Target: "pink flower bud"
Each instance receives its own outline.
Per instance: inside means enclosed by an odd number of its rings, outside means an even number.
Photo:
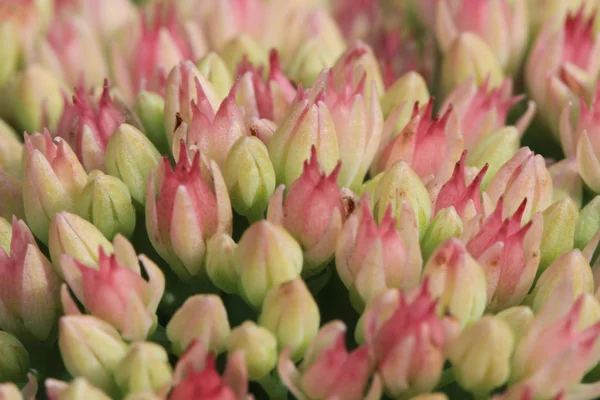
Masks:
[[[383,150],[378,159],[371,168],[371,172],[375,174],[387,170],[391,165],[400,160],[408,162],[419,177],[426,183],[430,182],[433,178],[444,181],[451,175],[452,167],[458,160],[463,149],[463,139],[454,114],[450,107],[443,115],[432,118],[433,108],[433,99],[431,99],[425,108],[419,109],[418,103],[415,104],[411,121],[404,128]]]
[[[65,99],[65,107],[57,129],[56,134],[66,140],[75,151],[79,159],[88,172],[95,170],[105,170],[104,155],[108,142],[112,134],[126,119],[123,111],[113,104],[107,79],[105,80],[102,93],[100,98],[97,102],[92,95],[85,92],[81,85],[76,90],[71,103]]]
[[[89,22],[99,35],[105,40],[111,39],[118,30],[124,27],[128,24],[134,24],[137,20],[137,15],[135,6],[127,0],[106,0],[99,2],[92,0],[57,0],[54,5],[57,13],[68,13],[80,15]]]
[[[568,101],[576,101],[580,96],[589,100],[592,96],[598,74],[600,70],[600,41],[597,33],[593,33],[594,17],[586,18],[583,5],[576,13],[568,15],[565,21],[557,27],[555,21],[548,21],[538,35],[529,56],[525,71],[525,76],[529,94],[540,108],[542,116],[552,129],[556,135],[560,113]]]
[[[107,255],[100,247],[98,268],[93,268],[68,256],[64,256],[61,262],[65,275],[66,280],[78,299],[91,314],[108,322],[122,333],[123,338],[127,340],[143,340],[151,334],[156,326],[157,322],[156,310],[164,291],[165,282],[163,274],[157,266],[144,255],[139,258],[149,278],[147,282],[141,275],[138,266],[136,271],[118,261],[115,255]],[[69,309],[73,301],[65,290],[63,300],[67,303],[62,307]]]
[[[56,328],[56,323],[60,312],[59,295],[60,279],[53,269],[52,265],[39,249],[31,232],[23,222],[13,217],[12,224],[12,235],[9,254],[0,247],[0,272],[3,278],[0,282],[0,328],[18,337],[27,342],[33,340],[45,342],[53,339],[52,335]]]
[[[272,222],[282,224],[299,243],[303,249],[305,266],[303,273],[307,276],[318,274],[334,254],[336,243],[346,217],[346,211],[344,205],[341,191],[336,182],[340,167],[340,163],[329,176],[322,174],[316,150],[313,145],[310,160],[305,161],[303,173],[289,188],[287,195],[283,198],[284,186],[280,186],[272,197],[269,206],[268,217]]]
[[[552,179],[545,165],[545,160],[541,155],[537,155],[526,147],[520,149],[513,157],[500,168],[485,190],[494,205],[503,197],[503,216],[506,217],[515,213],[526,199],[523,221],[529,221],[536,212],[543,211],[551,204],[553,195]]]
[[[346,326],[340,321],[334,321],[323,326],[308,348],[303,361],[298,369],[289,357],[289,351],[285,350],[281,353],[278,365],[278,371],[285,385],[296,398],[325,399],[336,398],[352,400],[380,398],[382,389],[379,377],[374,378],[369,388],[368,383],[373,368],[369,358],[369,350],[368,346],[362,346],[350,352],[346,351],[345,340]]]
[[[265,5],[263,1],[259,0],[212,0],[212,12],[208,13],[204,22],[206,25],[208,39],[212,48],[219,50],[230,40],[239,34],[244,33],[249,34],[255,38],[259,38],[265,26]]]
[[[361,41],[357,41],[344,52],[333,67],[333,75],[336,86],[341,86],[342,82],[348,79],[348,75],[352,76],[356,84],[362,79],[362,75],[366,73],[366,93],[371,94],[373,87],[378,96],[382,96],[385,91],[383,80],[379,64],[371,47]]]
[[[150,174],[147,192],[146,215],[147,227],[150,239],[157,252],[167,261],[181,279],[188,280],[200,276],[203,270],[206,252],[206,242],[217,233],[230,233],[232,228],[232,211],[227,189],[217,164],[210,163],[210,168],[203,164],[201,169],[200,152],[196,153],[191,163],[186,155],[185,146],[182,142],[181,155],[174,170],[165,156],[158,168],[158,181]]]
[[[396,227],[396,222],[392,215],[389,206],[379,226],[369,210],[368,202],[365,198],[362,202],[360,212],[354,212],[345,224],[338,240],[335,257],[337,270],[341,279],[350,292],[351,300],[356,309],[360,309],[372,299],[389,288],[395,288],[408,289],[418,285],[421,273],[421,263],[408,257],[408,251],[403,239]]]
[[[372,0],[353,0],[351,1],[337,0],[333,2],[333,14],[344,35],[348,41],[362,40],[369,41],[377,32],[382,19],[382,10],[379,2]]]
[[[510,78],[505,79],[502,85],[496,88],[490,88],[489,77],[481,86],[477,86],[474,79],[468,79],[449,94],[441,108],[445,110],[452,106],[461,123],[461,128],[464,139],[465,149],[470,150],[484,138],[506,125],[508,113],[511,107],[521,101],[525,96],[512,96],[513,85]],[[516,123],[519,134],[523,134],[529,125],[534,115],[535,107],[534,102],[529,102],[527,111]]]
[[[539,214],[531,221],[521,228],[521,223],[527,204],[527,200],[523,200],[518,210],[509,218],[503,219],[502,214],[504,198],[500,198],[494,212],[487,219],[479,231],[467,244],[467,249],[475,259],[479,261],[485,270],[487,277],[488,310],[495,311],[519,304],[524,298],[528,292],[536,275],[540,260],[540,245],[542,233],[542,222]]]

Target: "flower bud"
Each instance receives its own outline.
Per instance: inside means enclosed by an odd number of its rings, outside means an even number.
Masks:
[[[19,140],[15,131],[6,123],[0,119],[0,167],[5,172],[19,178],[22,177],[23,171],[23,156],[24,148],[23,143]]]
[[[61,263],[63,254],[69,255],[78,261],[89,266],[96,266],[99,260],[99,249],[101,249],[106,253],[113,253],[113,246],[95,226],[77,215],[66,212],[62,212],[57,214],[51,222],[49,232],[49,243],[48,245],[51,259],[55,269],[63,279],[65,275]]]
[[[235,295],[238,291],[238,273],[237,268],[233,263],[233,255],[237,245],[233,239],[227,234],[217,234],[210,239],[207,244],[206,265],[207,274],[212,283],[217,287],[227,293]]]
[[[134,109],[142,124],[146,135],[161,154],[167,154],[169,151],[169,147],[165,129],[164,116],[165,101],[159,94],[148,91],[141,91],[137,97]]]
[[[0,86],[4,86],[4,84],[12,75],[16,71],[18,67],[20,53],[19,42],[19,33],[15,24],[3,20],[3,22],[0,28],[0,51],[3,55],[3,61],[0,67]]]
[[[82,400],[86,399],[93,400],[109,400],[110,398],[101,390],[95,387],[84,377],[75,377],[70,383],[59,381],[51,378],[47,379],[45,383],[47,395],[50,400]]]
[[[284,183],[287,187],[301,175],[304,163],[310,156],[312,147],[315,146],[320,163],[326,173],[330,173],[338,163],[339,157],[339,149],[334,124],[328,109],[324,102],[318,99],[314,101],[309,98],[307,92],[299,89],[297,97],[292,104],[289,112],[269,141],[268,147],[270,156],[275,170],[278,184]],[[296,149],[292,153],[288,150],[292,148]]]
[[[552,179],[553,187],[553,203],[562,200],[568,197],[574,202],[578,209],[581,208],[583,197],[583,182],[579,174],[575,160],[567,158],[556,163],[547,168]]]
[[[453,40],[444,56],[442,66],[442,85],[445,93],[449,93],[461,84],[468,79],[473,79],[478,86],[489,79],[490,88],[498,87],[502,83],[504,76],[500,65],[495,55],[490,47],[478,36],[474,33],[470,32],[466,32],[460,34]]]
[[[427,190],[417,175],[405,161],[398,161],[389,167],[376,184],[372,198],[373,210],[373,214],[378,221],[382,220],[388,205],[392,210],[392,215],[398,222],[401,215],[402,207],[401,208],[402,201],[406,200],[410,205],[417,219],[418,228],[421,236],[424,234],[430,220],[432,212],[431,207],[431,201]]]
[[[157,344],[146,342],[139,342],[131,345],[126,354],[114,371],[115,380],[121,391],[124,395],[140,393],[158,393],[168,388],[171,382],[173,373],[169,362],[167,353],[164,348]]]
[[[558,257],[573,249],[574,243],[575,228],[579,215],[578,208],[571,199],[567,197],[563,200],[554,203],[543,212],[544,221],[543,226],[543,233],[541,243],[541,254],[540,265],[538,271],[538,276]]]
[[[37,134],[30,136],[25,136],[26,147],[25,162],[25,169],[23,181],[23,194],[25,214],[30,227],[37,237],[45,243],[48,243],[48,230],[51,219],[59,212],[65,210],[71,210],[87,179],[87,174],[67,143],[59,138],[52,139],[47,131],[43,135]]]
[[[534,312],[527,306],[515,306],[506,309],[496,314],[496,318],[503,320],[510,328],[514,336],[515,340],[519,340],[522,335],[526,332],[530,324],[534,318]]]
[[[495,176],[490,182],[486,190],[493,204],[497,203],[500,197],[504,197],[503,210],[503,216],[513,215],[526,198],[527,201],[522,221],[529,221],[534,213],[545,210],[551,204],[553,195],[552,180],[548,171],[543,156],[534,154],[529,148],[521,148],[514,156],[499,169]]]
[[[437,213],[431,221],[424,234],[421,244],[422,253],[424,262],[427,262],[433,253],[439,246],[440,244],[453,237],[460,237],[463,232],[463,222],[453,206],[441,209]]]
[[[210,43],[213,48],[221,49],[230,39],[242,34],[247,34],[253,37],[259,37],[263,32],[265,25],[265,9],[266,5],[264,1],[254,0],[246,1],[242,3],[236,1],[224,0],[219,0],[207,6],[204,14],[207,37]],[[203,6],[199,4],[194,4],[195,8]]]
[[[493,132],[479,140],[467,154],[467,165],[480,169],[487,164],[488,168],[487,172],[483,178],[481,184],[481,188],[485,190],[500,168],[513,157],[520,147],[520,134],[516,127],[503,127]]]
[[[10,249],[12,237],[12,223],[4,218],[0,217],[0,247],[8,254],[10,254]]]
[[[576,222],[574,247],[580,249],[584,249],[585,247],[597,233],[600,225],[600,196],[596,196],[584,207],[580,210],[579,217]]]
[[[131,236],[135,227],[136,213],[127,186],[117,178],[95,170],[88,176],[88,182],[78,197],[74,210],[77,214],[94,224],[103,234],[107,238],[111,240],[117,233],[121,233],[127,237]]]
[[[21,219],[25,219],[22,182],[11,174],[7,173],[0,167],[0,197],[2,200],[0,203],[0,216],[9,219],[15,216]]]
[[[198,71],[205,77],[212,86],[216,95],[220,98],[225,98],[230,91],[233,85],[233,79],[232,74],[222,58],[217,53],[211,52],[203,57],[197,64]]]
[[[106,169],[109,174],[118,178],[126,184],[132,197],[137,204],[144,205],[146,202],[146,187],[150,173],[158,164],[160,159],[160,154],[145,135],[137,129],[131,125],[125,124],[121,124],[113,134],[110,139],[107,146],[105,155],[106,159]]]
[[[17,127],[22,131],[32,132],[41,131],[45,128],[52,129],[56,127],[63,109],[62,85],[54,75],[39,65],[33,64],[12,78],[7,84],[7,92],[10,102],[11,116],[14,120]]]
[[[381,100],[381,106],[384,117],[389,117],[392,112],[402,106],[404,113],[408,113],[407,117],[410,118],[411,107],[414,103],[427,104],[429,100],[430,96],[425,80],[418,72],[410,71],[398,78],[386,91]]]
[[[484,271],[480,264],[469,255],[463,244],[457,239],[452,238],[441,244],[434,253],[425,267],[423,276],[428,279],[431,295],[440,298],[437,307],[439,315],[443,315],[448,312],[459,321],[461,328],[469,325],[480,318],[483,314],[487,303],[486,276]]]
[[[80,315],[62,316],[59,326],[59,347],[63,361],[68,372],[73,376],[81,376],[87,379],[94,385],[108,393],[116,393],[116,384],[113,373],[127,352],[127,346],[118,333],[110,324],[92,316]]]
[[[531,294],[531,299],[532,309],[536,312],[544,306],[552,294],[566,278],[572,287],[572,298],[564,301],[569,301],[574,300],[582,294],[594,292],[594,279],[591,268],[589,264],[583,255],[580,250],[573,250],[559,257],[546,268],[539,278]]]
[[[221,298],[215,295],[196,295],[188,298],[182,306],[178,309],[169,322],[166,328],[167,336],[172,344],[173,350],[177,355],[181,355],[184,351],[194,340],[198,340],[206,351],[218,353],[222,352],[225,348],[227,339],[231,332],[226,310]]]
[[[0,330],[0,381],[5,382],[18,382],[23,381],[26,376],[29,369],[29,355],[26,349],[23,345],[17,338],[6,332]]]
[[[271,331],[257,325],[253,322],[247,321],[233,330],[228,337],[226,346],[229,354],[240,351],[244,356],[249,379],[257,381],[266,376],[277,365],[277,340]]]
[[[279,349],[289,348],[291,360],[298,361],[303,357],[308,346],[319,330],[320,316],[318,307],[303,280],[295,279],[280,284],[272,289],[265,298],[258,321],[261,326],[271,331],[277,338]]]
[[[379,63],[372,48],[361,41],[358,41],[347,47],[345,52],[338,58],[333,68],[334,83],[339,87],[343,81],[347,79],[348,75],[352,75],[357,83],[362,77],[363,73],[366,73],[366,93],[371,93],[373,87],[379,97],[383,96],[385,91]]]
[[[453,373],[461,387],[471,392],[478,393],[487,393],[506,382],[510,373],[510,359],[515,341],[514,336],[508,324],[498,317],[484,316],[460,334],[449,346],[448,355],[453,367]]]
[[[312,87],[320,74],[324,70],[333,67],[336,59],[332,53],[328,49],[326,44],[322,42],[320,38],[312,38],[303,43],[288,65],[286,69],[287,75],[292,79],[305,87]]]
[[[263,48],[253,39],[249,35],[241,34],[228,41],[219,53],[225,64],[232,73],[236,70],[237,67],[243,59],[254,65],[268,65],[268,56]]]

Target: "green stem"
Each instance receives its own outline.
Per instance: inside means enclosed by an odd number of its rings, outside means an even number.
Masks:
[[[445,369],[442,373],[440,380],[438,383],[437,388],[441,389],[455,382],[455,378],[454,376],[452,367]]]
[[[287,389],[282,383],[278,376],[269,374],[258,381],[267,394],[270,400],[287,400]]]

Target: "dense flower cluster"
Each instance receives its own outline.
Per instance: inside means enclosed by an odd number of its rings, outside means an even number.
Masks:
[[[594,400],[600,396],[600,0],[0,0],[0,400],[195,400],[297,399],[302,400]]]

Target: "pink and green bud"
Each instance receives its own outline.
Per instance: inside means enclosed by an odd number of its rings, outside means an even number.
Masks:
[[[23,182],[23,195],[25,215],[30,227],[39,239],[46,243],[48,242],[48,229],[52,218],[60,211],[73,209],[75,202],[87,180],[87,174],[68,144],[63,140],[59,138],[52,139],[47,131],[43,134],[35,134],[31,136],[25,135],[26,152],[25,157],[25,168]]]
[[[387,118],[402,106],[406,118],[397,118],[400,120],[406,120],[410,119],[411,108],[414,103],[427,104],[430,98],[430,94],[425,80],[418,72],[410,71],[400,77],[387,89],[381,99],[381,106],[384,117]]]
[[[370,212],[367,199],[362,202],[360,212],[355,211],[344,225],[337,243],[335,257],[338,274],[350,293],[351,302],[356,309],[360,310],[374,298],[389,288],[411,289],[419,284],[422,264],[408,257],[408,250],[392,216],[389,207],[379,226]]]
[[[138,94],[134,109],[135,113],[140,120],[144,129],[146,135],[161,154],[168,154],[170,151],[166,134],[164,121],[165,115],[164,110],[165,106],[165,102],[162,96],[157,93],[149,91],[142,91]]]
[[[80,16],[72,15],[63,15],[53,21],[44,39],[39,42],[37,49],[37,61],[51,72],[69,87],[73,87],[84,82],[91,86],[100,85],[108,75],[108,69],[101,42],[89,22]]]
[[[18,339],[12,335],[4,331],[0,331],[0,381],[5,382],[19,382],[24,381],[30,366],[30,358],[26,349]]]
[[[558,138],[559,122],[561,113],[568,102],[576,103],[580,97],[591,100],[600,68],[600,42],[598,34],[594,32],[594,16],[586,17],[583,5],[578,11],[574,11],[563,20],[556,21],[552,20],[546,22],[537,37],[529,54],[525,70],[525,81],[527,85],[529,94],[539,107],[542,117],[547,123],[555,137]]]
[[[203,57],[197,64],[197,68],[201,75],[205,77],[212,86],[217,97],[222,99],[227,96],[233,86],[233,77],[223,59],[216,53],[211,52]]]
[[[204,16],[207,38],[212,48],[221,49],[232,39],[242,34],[247,34],[257,39],[261,36],[265,26],[266,20],[266,6],[265,2],[258,0],[246,0],[242,1],[222,0],[217,0],[212,2]],[[197,8],[199,4],[193,6]]]
[[[132,125],[127,124],[123,124],[118,127],[109,140],[105,153],[106,169],[109,174],[118,178],[126,184],[133,199],[136,205],[146,205],[146,187],[150,174],[158,165],[161,158],[160,154],[149,139],[140,131]]]
[[[293,80],[305,87],[312,87],[323,70],[333,67],[336,61],[336,59],[327,47],[327,44],[315,37],[303,42],[301,46],[288,64],[285,70],[287,75]]]
[[[448,0],[439,0],[437,6],[436,32],[439,44],[443,52],[447,51],[456,37],[464,32],[471,32],[477,34],[486,42],[504,70],[510,73],[516,72],[519,68],[527,46],[529,37],[529,24],[527,0],[504,0],[494,1],[480,0],[464,1],[457,6]]]
[[[270,139],[268,146],[269,152],[276,174],[277,184],[284,184],[289,187],[302,173],[305,161],[310,158],[312,148],[315,147],[320,164],[326,173],[331,173],[339,161],[339,147],[334,123],[328,108],[320,95],[313,100],[309,93],[300,89],[286,116]]]
[[[77,14],[82,15],[85,20],[89,22],[100,37],[104,40],[108,40],[114,38],[114,34],[124,27],[136,23],[137,19],[136,9],[132,3],[126,0],[107,0],[101,3],[94,3],[93,0],[85,0],[81,1],[73,1],[55,2],[56,11],[64,11]]]
[[[425,232],[420,245],[422,253],[423,261],[427,262],[436,249],[440,246],[440,244],[451,238],[459,238],[463,234],[464,228],[463,222],[453,206],[439,210],[431,221]]]
[[[0,203],[0,217],[9,219],[15,216],[21,219],[25,219],[25,214],[23,196],[23,186],[21,181],[17,178],[0,168],[0,197],[2,200]]]
[[[420,109],[418,104],[414,104],[412,119],[393,140],[385,146],[378,158],[371,168],[371,173],[376,174],[390,169],[393,164],[401,160],[407,162],[423,182],[427,184],[434,180],[444,182],[450,177],[453,165],[458,161],[463,150],[463,140],[456,116],[450,107],[443,115],[433,117],[433,100],[430,100],[425,108]]]
[[[202,276],[205,272],[206,242],[217,233],[230,233],[232,228],[232,214],[230,201],[225,183],[218,166],[212,161],[209,166],[200,162],[201,152],[196,152],[192,161],[188,159],[182,142],[182,154],[173,170],[168,159],[164,157],[158,168],[158,180],[153,174],[149,176],[147,190],[146,218],[149,237],[154,247],[162,258],[166,260],[177,275],[183,280],[188,281]]]
[[[190,127],[194,114],[193,103],[202,110],[210,115],[212,109],[214,117],[214,110],[218,109],[221,100],[214,91],[211,84],[198,70],[191,61],[186,61],[178,64],[171,71],[168,76],[166,83],[166,87],[164,111],[164,126],[168,141],[169,147],[173,146],[174,142],[173,136],[174,132],[179,126],[178,117]]]
[[[86,378],[91,384],[108,393],[117,393],[117,387],[114,375],[116,369],[127,353],[128,347],[115,328],[108,323],[95,317],[86,315],[70,315],[61,317],[59,325],[59,338],[58,342],[63,362],[68,372],[73,376]]]
[[[568,197],[564,199],[556,202],[546,209],[543,213],[543,231],[540,248],[541,254],[540,265],[538,271],[538,276],[557,258],[573,249],[576,225],[579,217],[579,210],[575,203]]]
[[[515,340],[519,340],[522,335],[526,332],[530,324],[534,319],[534,314],[530,307],[526,306],[515,306],[506,309],[496,314],[496,317],[508,324],[514,336]]]
[[[448,313],[456,319],[462,329],[478,320],[483,314],[487,304],[486,275],[481,265],[469,254],[464,246],[458,239],[453,238],[441,244],[431,257],[424,269],[423,276],[428,279],[429,287],[432,296],[438,299],[437,310],[440,315]]]
[[[54,129],[57,125],[63,110],[63,87],[61,82],[49,71],[37,64],[33,64],[10,79],[6,84],[6,88],[9,104],[10,120],[22,131],[32,132],[41,131],[45,128]]]
[[[166,391],[171,383],[173,372],[169,362],[167,353],[164,348],[157,344],[148,342],[138,342],[131,345],[126,354],[114,371],[115,380],[122,394],[130,396],[137,394],[161,393]]]
[[[549,166],[547,169],[552,179],[553,187],[553,202],[564,200],[566,198],[570,198],[579,209],[582,205],[583,197],[583,182],[579,173],[576,160],[567,158]]]
[[[16,24],[3,19],[3,23],[0,27],[0,51],[3,55],[3,62],[0,66],[0,86],[3,86],[6,81],[15,73],[18,67],[21,50],[19,43],[19,33]]]
[[[340,87],[344,81],[348,80],[348,76],[352,77],[356,84],[362,79],[363,74],[366,74],[366,78],[365,91],[369,97],[374,90],[378,97],[384,96],[385,90],[382,74],[379,63],[372,48],[364,42],[358,41],[347,47],[346,51],[338,59],[332,69],[335,86]]]
[[[247,321],[242,324],[231,331],[230,335],[228,336],[226,345],[228,354],[232,354],[239,351],[243,354],[248,374],[249,380],[259,381],[270,373],[276,367],[278,354],[277,339],[270,331],[250,321]]]
[[[282,225],[299,242],[304,255],[304,276],[316,275],[321,272],[326,264],[334,255],[336,243],[347,215],[344,204],[342,193],[336,181],[340,170],[340,163],[329,176],[322,174],[315,147],[312,147],[310,160],[305,161],[303,171],[300,177],[292,184],[284,198],[284,185],[280,186],[271,198],[269,206],[268,219],[274,223]]]
[[[469,151],[467,157],[467,165],[481,169],[487,164],[489,169],[481,181],[481,188],[485,189],[501,167],[507,162],[516,154],[520,147],[520,139],[521,135],[517,128],[510,126],[503,127],[495,131],[480,139]]]
[[[529,221],[535,213],[543,211],[551,205],[553,196],[552,179],[546,167],[544,157],[536,154],[528,148],[524,147],[519,150],[512,158],[501,167],[490,182],[486,189],[492,204],[498,204],[500,198],[503,197],[503,216],[513,215],[526,200],[525,208],[523,212],[523,221]]]
[[[75,89],[75,94],[71,102],[65,101],[65,108],[58,125],[57,135],[63,138],[73,149],[88,173],[96,169],[105,171],[105,154],[107,146],[112,135],[126,119],[123,110],[116,106],[113,102],[107,80],[105,80],[102,93],[99,99],[95,99],[93,93],[86,93],[84,87],[80,86]]]
[[[225,161],[223,176],[228,189],[233,207],[238,214],[245,216],[251,220],[257,220],[262,219],[270,198],[275,188],[275,173],[269,157],[267,148],[257,137],[241,137],[232,147]]]
[[[164,292],[165,282],[163,273],[156,265],[145,256],[139,256],[148,280],[142,277],[139,265],[134,265],[135,270],[130,269],[131,265],[125,265],[118,260],[116,255],[107,255],[100,249],[98,267],[92,267],[79,262],[68,256],[63,256],[61,262],[67,283],[77,298],[89,313],[108,322],[120,332],[124,339],[132,341],[145,339],[153,332],[157,324],[156,310]],[[70,295],[65,290],[63,292],[63,309],[75,311],[74,302]]]
[[[278,350],[287,349],[290,358],[294,361],[300,360],[304,355],[310,343],[317,334],[320,323],[320,314],[317,304],[302,279],[294,279],[280,284],[272,289],[267,295],[263,303],[261,312],[258,321],[259,325],[271,331],[278,340]]]
[[[598,226],[600,226],[600,196],[596,196],[584,207],[580,210],[578,221],[577,219],[575,230],[574,247],[580,249],[584,249],[587,244],[594,238],[598,231]]]
[[[24,146],[22,142],[18,137],[16,133],[10,125],[0,119],[0,167],[4,173],[7,173],[21,179],[23,173],[23,160]]]
[[[521,227],[521,223],[527,203],[526,199],[522,202],[520,207],[511,217],[504,219],[502,214],[504,198],[501,198],[492,214],[485,221],[479,231],[467,244],[467,249],[471,254],[483,267],[487,277],[488,311],[497,311],[520,304],[527,294],[536,276],[540,260],[540,245],[543,227],[543,223],[540,214],[536,215],[533,220]]]
[[[579,249],[575,249],[559,257],[545,269],[537,281],[535,286],[531,294],[531,303],[533,311],[539,311],[548,302],[554,291],[566,281],[571,286],[571,298],[565,298],[564,301],[573,301],[582,294],[594,292],[594,277],[590,265]]]
[[[230,71],[234,73],[242,61],[245,61],[256,66],[268,64],[268,55],[263,47],[249,35],[241,34],[231,38],[218,53]]]
[[[66,382],[60,381],[50,378],[46,380],[45,384],[46,390],[46,394],[50,400],[109,400],[110,398],[106,393],[94,386],[84,377],[76,377],[70,382]]]
[[[514,335],[509,325],[500,318],[489,316],[485,316],[462,332],[448,347],[448,357],[452,364],[453,372],[460,386],[472,393],[487,394],[507,381],[510,374],[510,362],[515,342]]]
[[[535,34],[543,24],[551,20],[556,24],[560,24],[564,21],[566,16],[570,13],[576,12],[585,4],[586,14],[594,10],[595,6],[596,6],[594,2],[587,2],[584,0],[534,0],[528,2],[529,8],[529,16],[531,23],[531,33]]]
[[[212,283],[218,288],[229,294],[234,294],[238,293],[238,285],[239,281],[238,272],[238,268],[234,263],[233,255],[237,246],[232,237],[225,233],[215,235],[207,242],[206,267],[207,274]]]
[[[194,341],[198,341],[205,350],[219,354],[225,350],[227,341],[231,331],[226,309],[220,297],[213,295],[197,295],[189,297],[173,316],[166,327],[167,336],[172,344],[173,350],[177,355],[181,355]]]
[[[373,371],[373,366],[369,356],[369,350],[367,346],[362,346],[350,352],[346,348],[345,339],[346,327],[342,321],[332,321],[322,327],[312,341],[307,349],[303,362],[297,367],[290,357],[289,349],[284,350],[279,357],[278,371],[284,384],[297,399],[318,399],[341,398],[351,400],[373,400],[381,397],[382,393],[381,379],[376,375],[370,385],[369,380]]]
[[[199,151],[207,161],[214,161],[223,170],[225,161],[232,147],[237,140],[245,136],[247,127],[244,118],[244,110],[235,104],[235,87],[221,104],[216,113],[208,102],[202,100],[199,104],[192,103],[192,119],[190,123],[182,122],[173,134],[172,151],[176,160],[187,153],[189,158],[193,158],[194,152]],[[199,96],[202,96],[202,89],[198,85]],[[185,147],[180,144],[185,142]]]
[[[97,170],[91,173],[88,178],[88,182],[77,199],[74,210],[78,215],[94,224],[102,233],[107,238],[111,240],[116,234],[120,233],[128,237],[132,235],[136,222],[136,211],[134,206],[127,186],[117,178],[103,173]]]

